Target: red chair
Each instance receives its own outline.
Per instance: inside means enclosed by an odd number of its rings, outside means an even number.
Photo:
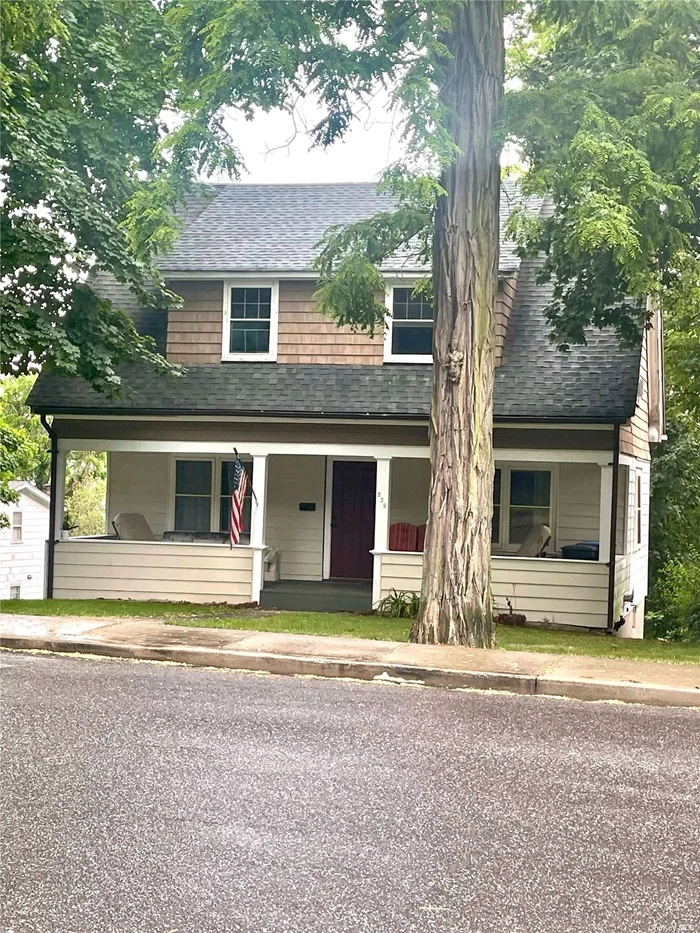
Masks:
[[[407,523],[395,523],[390,526],[389,533],[389,549],[393,551],[415,551],[417,548],[417,534],[418,530],[417,526]]]

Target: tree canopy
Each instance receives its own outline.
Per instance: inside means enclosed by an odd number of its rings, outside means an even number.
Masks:
[[[166,130],[161,117],[169,95],[168,37],[161,13],[153,4],[114,0],[8,0],[0,5],[3,46],[0,75],[3,109],[3,130],[0,147],[4,191],[1,209],[3,278],[0,293],[2,315],[1,358],[3,372],[25,372],[34,365],[47,363],[66,373],[79,373],[103,391],[114,391],[120,382],[113,367],[124,360],[145,359],[167,369],[152,340],[137,334],[130,319],[96,296],[85,279],[95,262],[135,289],[145,304],[159,299],[152,292],[149,266],[130,248],[126,223],[129,203],[144,182],[160,169],[159,142]]]

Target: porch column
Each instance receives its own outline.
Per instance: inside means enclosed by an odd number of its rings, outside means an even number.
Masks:
[[[54,482],[54,488],[51,489],[51,496],[54,500],[54,517],[53,540],[61,540],[64,521],[65,505],[65,492],[67,452],[59,450],[56,454],[56,464]]]
[[[252,494],[250,544],[254,549],[252,557],[253,563],[251,593],[251,602],[259,602],[264,576],[264,560],[263,556],[265,527],[266,494],[267,490],[267,455],[253,456],[252,483]]]
[[[389,539],[391,468],[391,458],[377,459],[375,517],[374,551],[373,566],[372,601],[373,608],[378,604],[381,594],[381,572],[382,552],[388,551]]]
[[[613,465],[600,465],[600,492],[599,515],[599,561],[605,563],[611,560],[610,550],[613,515]]]

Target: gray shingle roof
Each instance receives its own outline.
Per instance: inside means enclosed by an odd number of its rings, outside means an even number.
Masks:
[[[428,418],[432,383],[432,367],[418,364],[364,365],[301,365],[266,363],[235,363],[192,366],[181,380],[141,369],[126,370],[123,374],[128,387],[121,399],[109,400],[95,393],[84,381],[42,373],[29,400],[34,410],[47,413],[195,414],[400,418]],[[496,420],[609,423],[626,421],[634,411],[639,374],[640,350],[620,350],[613,332],[592,332],[588,345],[562,354],[551,344],[542,311],[551,290],[535,283],[536,262],[523,262],[502,366],[496,371],[494,410]]]
[[[550,342],[548,325],[543,312],[551,298],[552,285],[536,283],[536,273],[541,261],[527,260],[522,262],[518,278],[515,302],[508,329],[503,365],[496,370],[494,390],[496,412],[501,419],[533,417],[536,411],[542,420],[582,420],[607,422],[624,421],[633,414],[637,396],[641,349],[621,349],[613,329],[587,331],[587,345],[573,347],[567,352],[560,351]]]
[[[119,284],[112,274],[97,269],[91,274],[89,283],[99,296],[112,302],[114,308],[123,311],[133,319],[136,329],[140,334],[152,336],[155,340],[157,349],[160,354],[165,355],[167,342],[167,327],[168,319],[166,310],[142,308],[134,292],[127,285]]]
[[[315,184],[265,185],[227,184],[212,186],[213,196],[202,209],[189,204],[187,224],[173,250],[158,262],[161,272],[308,272],[317,254],[316,246],[330,226],[351,223],[394,208],[396,202],[390,195],[378,193],[375,184]],[[500,203],[502,227],[514,205],[524,200],[515,184],[503,184]],[[518,268],[519,262],[512,244],[501,237],[501,271],[509,271]],[[386,271],[426,271],[411,257],[404,254],[385,264]],[[539,213],[543,199],[530,198],[525,202],[534,213]]]

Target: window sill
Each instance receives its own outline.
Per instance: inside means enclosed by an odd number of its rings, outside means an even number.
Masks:
[[[433,360],[432,355],[402,354],[385,354],[383,362],[415,364],[432,364]]]
[[[222,362],[276,362],[277,358],[276,354],[266,353],[244,353],[240,354],[226,354],[222,355]]]

